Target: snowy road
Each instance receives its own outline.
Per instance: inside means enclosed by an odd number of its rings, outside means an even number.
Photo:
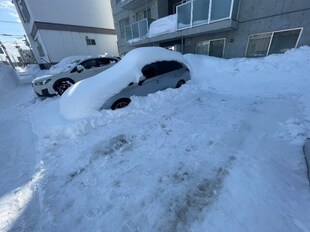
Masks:
[[[0,150],[0,174],[1,178],[0,187],[0,231],[32,231],[35,227],[40,212],[39,209],[37,189],[37,185],[40,178],[40,173],[38,173],[35,147],[35,140],[32,131],[32,126],[29,117],[29,108],[32,94],[29,90],[29,85],[27,86],[21,86],[6,96],[1,96],[0,107],[1,110],[0,115],[0,133],[1,137]]]
[[[221,94],[198,88],[190,84],[178,90],[168,90],[151,95],[146,98],[136,98],[127,109],[103,112],[102,116],[67,124],[59,120],[58,128],[54,125],[57,117],[34,118],[37,126],[39,121],[47,127],[51,126],[47,135],[37,128],[43,161],[46,165],[46,175],[42,183],[45,193],[42,213],[47,220],[42,225],[45,231],[69,230],[75,225],[79,231],[90,229],[94,231],[204,231],[212,232],[225,231],[268,231],[307,231],[303,228],[310,228],[310,198],[306,173],[306,168],[300,145],[294,144],[298,139],[298,133],[291,136],[289,125],[292,119],[302,121],[303,117],[297,100],[282,97],[270,98],[251,96],[243,97]],[[57,110],[58,99],[37,107],[40,112],[47,108]]]

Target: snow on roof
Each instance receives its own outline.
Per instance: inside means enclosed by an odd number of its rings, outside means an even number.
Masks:
[[[108,98],[118,93],[132,82],[137,83],[142,75],[141,70],[146,65],[157,61],[168,60],[174,60],[182,63],[186,63],[182,55],[183,54],[158,47],[144,47],[142,48],[138,48],[131,51],[123,57],[123,59],[111,68],[92,77],[81,81],[77,83],[67,90],[62,96],[60,100],[60,111],[63,116],[64,117],[69,120],[74,120],[86,117],[98,111]]]

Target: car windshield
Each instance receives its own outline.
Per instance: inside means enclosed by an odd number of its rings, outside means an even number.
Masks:
[[[57,74],[59,73],[68,71],[74,67],[82,60],[88,57],[84,56],[71,56],[63,59],[57,64],[50,68],[49,73],[50,74]]]

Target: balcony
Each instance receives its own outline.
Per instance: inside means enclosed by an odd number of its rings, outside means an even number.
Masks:
[[[239,0],[193,0],[177,6],[177,29],[179,30],[191,28],[195,26],[201,26],[199,25],[209,24],[225,20],[236,20],[238,16]]]
[[[144,19],[139,21],[135,23],[125,27],[125,32],[127,41],[134,40],[145,39],[148,33],[150,24],[155,20],[146,18]]]

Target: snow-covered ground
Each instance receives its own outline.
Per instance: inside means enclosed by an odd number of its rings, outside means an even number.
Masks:
[[[147,97],[134,97],[132,103],[124,109],[113,111],[107,110],[86,119],[69,122],[60,116],[58,98],[41,101],[36,98],[29,85],[18,86],[0,99],[0,127],[1,133],[0,154],[0,231],[199,231],[218,232],[223,231],[244,232],[253,231],[310,232],[310,190],[302,148],[305,138],[310,136],[309,88],[310,84],[310,47],[303,47],[286,53],[257,59],[232,59],[228,60],[196,55],[185,55],[193,75],[191,81],[179,89],[170,89],[152,94]]]

